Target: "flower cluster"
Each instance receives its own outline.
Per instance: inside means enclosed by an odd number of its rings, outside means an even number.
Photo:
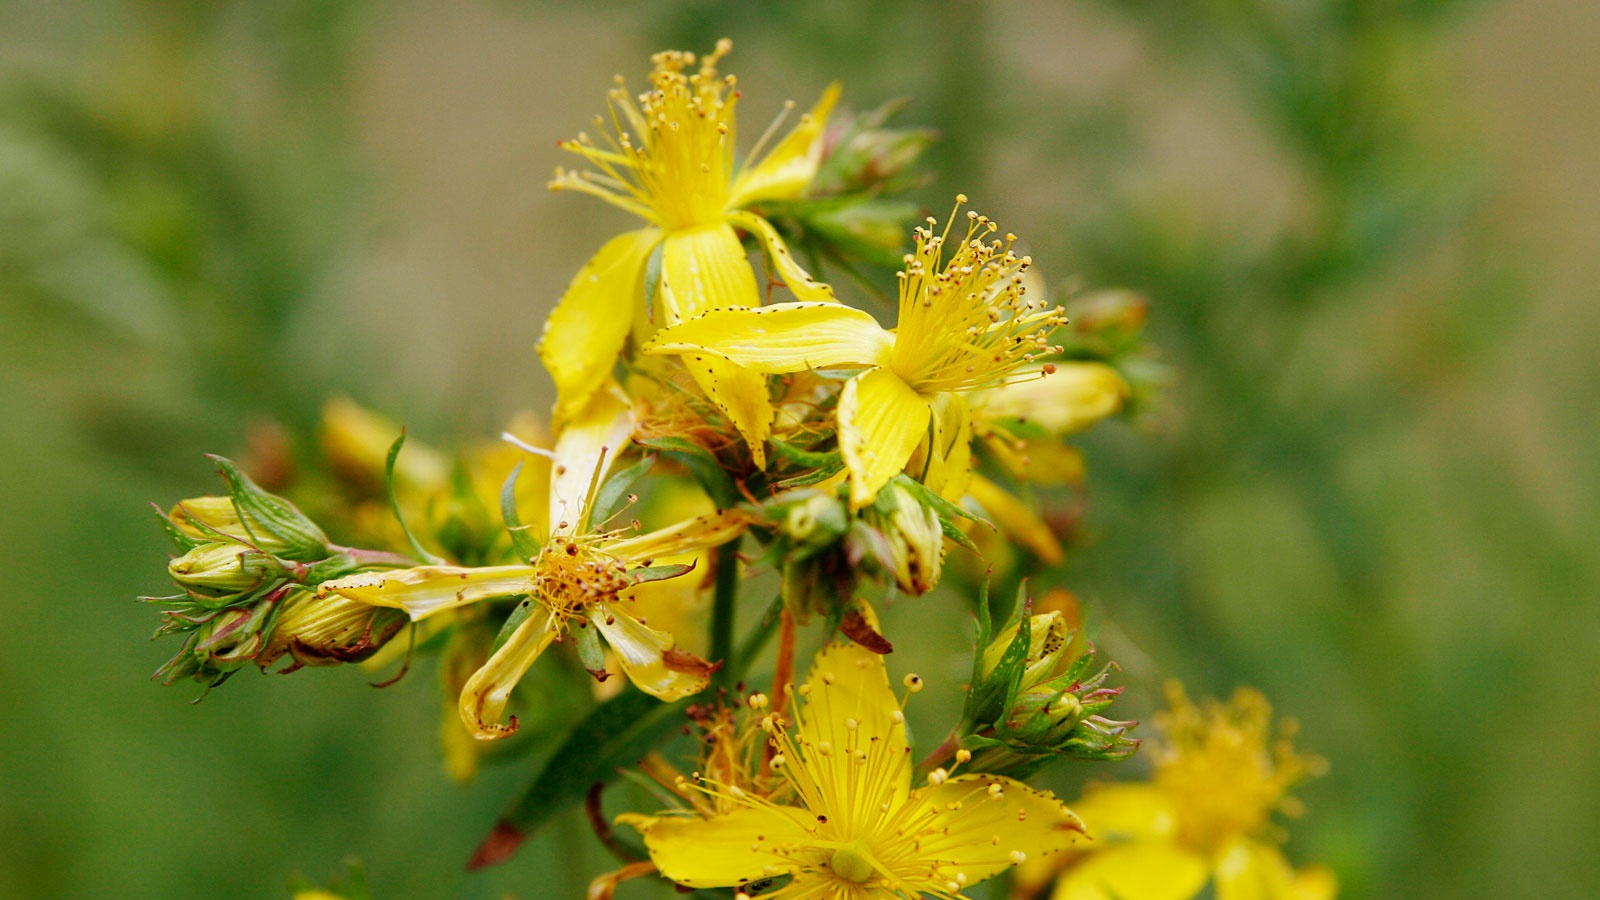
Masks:
[[[394,664],[402,653],[437,652],[448,712],[442,732],[450,773],[469,779],[484,747],[566,741],[480,849],[475,865],[501,859],[554,811],[587,795],[598,835],[624,864],[596,881],[590,896],[605,897],[624,878],[656,874],[686,889],[733,888],[737,897],[826,898],[963,897],[968,887],[1023,865],[1034,888],[1063,871],[1057,897],[1145,896],[1117,879],[1154,853],[1181,873],[1250,871],[1269,881],[1290,870],[1260,833],[1287,786],[1312,766],[1286,751],[1261,764],[1264,702],[1198,710],[1175,699],[1152,786],[1099,789],[1074,808],[1023,781],[1056,762],[1125,760],[1139,748],[1131,722],[1113,717],[1115,665],[1098,660],[1075,604],[1059,589],[993,609],[986,586],[1050,572],[1076,543],[1084,464],[1070,437],[1107,419],[1136,413],[1155,381],[1140,339],[1143,301],[1116,292],[1053,302],[1022,241],[958,197],[949,216],[911,223],[914,207],[891,196],[916,182],[912,166],[930,134],[888,126],[889,110],[839,115],[836,84],[785,132],[781,118],[742,156],[737,152],[736,81],[718,70],[732,46],[724,40],[711,54],[657,53],[646,91],[635,96],[619,81],[594,132],[562,144],[583,166],[557,170],[550,188],[592,195],[645,221],[606,243],[579,271],[549,317],[538,352],[557,389],[549,422],[519,418],[500,441],[452,455],[397,438],[395,425],[345,400],[329,403],[322,445],[328,478],[284,486],[297,503],[261,488],[224,459],[229,496],[187,499],[162,516],[177,549],[161,632],[187,635],[181,651],[157,674],[215,685],[245,665]],[[904,709],[925,682],[907,673],[896,697],[885,656],[919,634],[882,626],[879,604],[927,595],[916,603],[978,620],[969,684],[935,684],[962,708],[941,744],[916,757]],[[614,834],[589,786],[641,760],[671,809],[631,809],[613,818],[634,831]],[[820,261],[884,267],[878,314],[821,279]],[[671,736],[688,719],[698,748],[688,774],[673,765]],[[739,596],[766,592],[770,604],[752,621]],[[821,644],[804,679],[796,679],[799,647]],[[771,672],[755,667],[775,637]],[[1141,815],[1164,827],[1123,828]]]

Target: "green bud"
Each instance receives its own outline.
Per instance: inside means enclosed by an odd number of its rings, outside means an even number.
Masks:
[[[267,550],[265,543],[272,543],[274,555],[297,561],[319,560],[329,555],[328,538],[320,528],[287,500],[261,489],[230,461],[214,454],[211,459],[218,464],[227,482],[240,524],[245,527],[251,542]]]
[[[217,541],[199,545],[169,563],[169,575],[177,583],[190,591],[197,601],[204,603],[204,596],[236,596],[252,591],[273,577],[282,573],[282,566],[272,556],[240,543]]]
[[[1086,759],[1115,759],[1130,756],[1139,743],[1126,735],[1136,723],[1111,720],[1102,715],[1122,689],[1103,687],[1113,665],[1095,668],[1095,649],[1081,644],[1061,613],[1053,611],[1033,616],[1030,602],[1021,595],[1012,621],[981,649],[966,706],[962,746],[974,754],[973,769],[1022,778],[1067,755]],[[979,619],[986,634],[989,622],[986,614]]]

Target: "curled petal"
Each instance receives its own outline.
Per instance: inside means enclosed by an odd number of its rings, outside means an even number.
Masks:
[[[926,433],[931,415],[928,402],[895,373],[887,368],[873,368],[847,382],[838,401],[837,412],[841,453],[851,477],[851,506],[858,509],[868,505],[888,481],[904,469],[913,452]]]
[[[734,212],[727,217],[729,222],[754,234],[761,242],[768,263],[790,292],[801,301],[836,302],[832,289],[828,284],[818,281],[796,262],[788,248],[775,229],[767,220],[748,212]]]
[[[422,566],[405,569],[364,572],[324,582],[317,591],[320,597],[331,593],[362,603],[405,610],[414,622],[439,612],[487,599],[525,593],[532,590],[534,571],[531,566],[490,567]]]
[[[753,309],[714,309],[659,332],[644,347],[645,353],[711,353],[744,367],[761,373],[786,373],[841,366],[874,366],[886,361],[894,339],[866,312],[835,303],[794,302],[769,305]]]
[[[637,688],[665,701],[674,701],[698,692],[707,686],[713,666],[706,661],[676,648],[674,638],[669,633],[649,628],[613,603],[600,603],[589,621],[609,642],[625,672]]]
[[[518,728],[516,717],[503,725],[500,720],[512,691],[531,665],[555,639],[557,632],[552,613],[541,604],[517,627],[503,645],[466,682],[459,696],[459,712],[466,727],[478,740],[496,740],[513,734]]]
[[[583,406],[609,375],[625,343],[637,307],[643,303],[643,277],[646,259],[661,237],[659,229],[647,228],[617,236],[602,247],[574,278],[547,321],[537,352],[555,382],[558,394],[556,417],[559,421]]]
[[[632,562],[655,559],[716,546],[731,540],[744,532],[751,520],[750,514],[735,510],[728,510],[686,520],[652,532],[606,545],[606,552],[614,557]]]

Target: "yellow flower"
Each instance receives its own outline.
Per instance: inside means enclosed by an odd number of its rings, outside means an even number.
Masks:
[[[746,521],[734,512],[702,517],[634,537],[591,529],[590,516],[594,490],[629,439],[633,425],[631,406],[619,392],[599,392],[562,433],[554,450],[549,513],[525,524],[543,544],[530,564],[485,567],[429,566],[363,573],[323,583],[320,590],[367,604],[405,609],[413,621],[488,599],[526,594],[513,633],[463,685],[458,703],[462,720],[474,736],[487,741],[514,733],[517,719],[499,723],[512,689],[538,657],[570,627],[594,627],[614,649],[622,669],[639,689],[665,700],[676,700],[705,688],[711,667],[706,661],[677,649],[672,634],[649,627],[629,611],[622,593],[638,582],[681,574],[686,567],[648,569],[651,562],[668,555],[723,543],[743,532]]]
[[[713,354],[754,372],[775,374],[836,367],[865,367],[842,389],[837,408],[840,450],[851,476],[851,506],[863,508],[893,476],[903,470],[931,429],[932,445],[964,454],[970,413],[960,395],[1014,381],[1019,369],[1050,350],[1048,330],[1064,322],[1060,309],[1026,299],[1022,276],[1032,261],[1010,251],[1014,236],[988,241],[999,228],[987,218],[968,212],[968,229],[945,257],[951,226],[936,235],[933,220],[914,231],[916,247],[899,276],[899,321],[894,332],[882,328],[868,313],[833,303],[787,302],[754,309],[716,309],[660,332],[644,346],[648,353]],[[1041,377],[1053,370],[1048,363],[1028,377]],[[933,452],[929,464],[943,464],[943,452]]]
[[[783,875],[793,876],[788,884],[761,896],[781,900],[864,900],[922,896],[948,898],[1027,859],[1056,853],[1071,845],[1083,829],[1078,818],[1052,795],[1001,776],[932,774],[925,786],[912,789],[912,767],[901,705],[890,689],[882,657],[852,644],[834,644],[820,653],[800,697],[794,730],[777,714],[762,719],[774,752],[769,765],[781,784],[768,796],[701,776],[696,787],[713,797],[724,814],[684,813],[626,818],[642,830],[653,862],[665,877],[688,887],[740,886]]]
[[[604,382],[635,327],[644,335],[707,309],[758,306],[762,297],[735,227],[759,237],[773,269],[798,298],[817,301],[832,301],[831,289],[813,280],[796,264],[771,224],[749,210],[754,203],[799,197],[815,175],[821,154],[823,130],[839,91],[832,85],[808,114],[764,156],[765,136],[740,166],[735,155],[735,108],[738,97],[732,76],[719,76],[716,65],[732,48],[726,38],[693,69],[695,54],[668,50],[653,57],[652,89],[634,99],[621,84],[610,92],[611,121],[598,120],[603,146],[584,134],[561,145],[584,158],[594,170],[557,170],[551,188],[587,192],[648,221],[648,227],[612,238],[578,273],[549,319],[538,350],[558,389],[557,420],[578,411]],[[762,378],[712,356],[684,360],[697,382],[746,439],[758,464],[764,463],[764,444],[773,415]],[[660,255],[658,296],[645,298],[646,269],[657,251]]]
[[[1331,900],[1337,891],[1331,873],[1318,866],[1295,872],[1271,838],[1269,818],[1274,811],[1297,812],[1299,808],[1286,793],[1295,782],[1323,766],[1321,759],[1294,753],[1286,726],[1274,741],[1269,702],[1258,692],[1241,688],[1227,705],[1213,702],[1197,708],[1174,682],[1168,688],[1170,710],[1156,717],[1165,739],[1150,750],[1156,760],[1152,782],[1093,786],[1075,807],[1097,841],[1071,863],[1057,883],[1051,900],[1113,900],[1136,897],[1146,900],[1186,900],[1198,895],[1210,880],[1218,900]],[[1019,893],[1049,874],[1036,870],[1019,879]]]

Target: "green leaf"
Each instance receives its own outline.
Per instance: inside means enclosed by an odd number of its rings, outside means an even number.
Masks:
[[[394,486],[395,481],[394,477],[396,462],[406,437],[403,429],[389,449],[386,460],[385,479],[385,489],[391,509],[407,540],[419,558],[430,564],[437,565],[447,564],[446,560],[427,551],[416,538],[405,521],[398,501]]]
[[[517,555],[524,560],[531,560],[540,553],[540,545],[521,521],[519,512],[517,508],[515,490],[517,480],[522,470],[523,463],[519,461],[508,476],[502,487],[501,494],[501,508],[502,516]]]
[[[842,466],[842,455],[838,450],[828,451],[812,451],[804,450],[793,445],[776,439],[769,439],[769,443],[778,455],[785,460],[809,468],[820,468],[832,466]]]
[[[667,436],[638,441],[642,445],[659,451],[669,458],[685,466],[719,509],[728,509],[738,504],[740,496],[733,482],[716,457],[704,448],[683,438]]]
[[[655,456],[647,454],[635,463],[613,474],[598,490],[591,514],[590,521],[600,527],[616,514],[629,490],[637,480],[648,472],[655,462]]]
[[[498,632],[490,648],[489,655],[491,656],[500,649],[521,624],[539,607],[537,603],[532,597],[524,597],[513,610]]]

